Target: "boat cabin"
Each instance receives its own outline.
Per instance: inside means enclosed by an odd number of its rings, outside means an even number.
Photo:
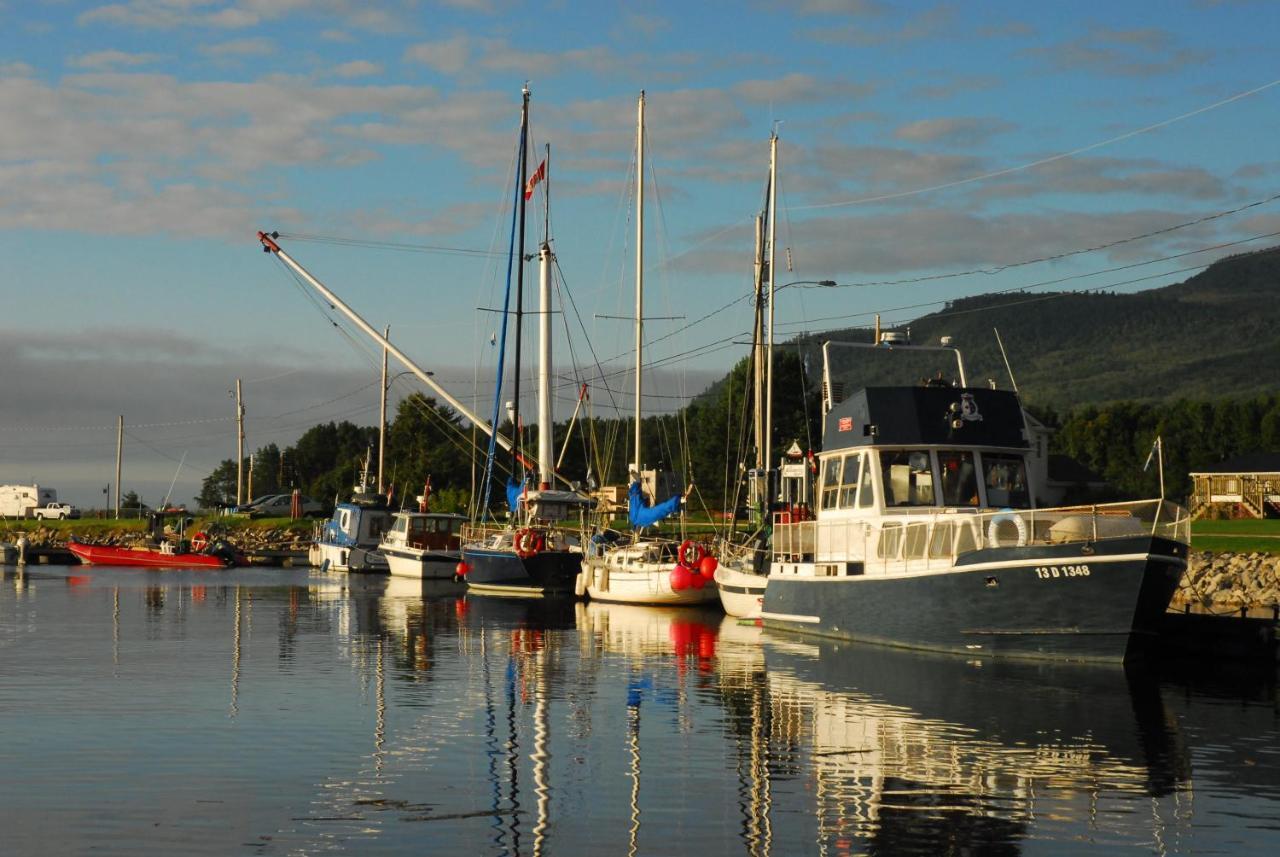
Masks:
[[[376,547],[392,524],[392,514],[386,509],[358,503],[342,503],[335,508],[332,518],[324,525],[322,541],[329,544],[348,547],[355,546],[370,548]]]
[[[459,550],[461,546],[460,535],[461,529],[467,520],[464,516],[446,513],[399,512],[396,516],[386,541],[390,543],[421,550]]]
[[[1026,523],[1011,510],[1032,510],[1035,506],[1026,458],[1030,449],[1021,405],[1013,391],[932,385],[917,387],[868,387],[832,407],[824,424],[824,448],[819,457],[816,521],[803,525],[775,515],[774,554],[819,563],[826,561],[845,567],[870,560],[891,563],[947,558],[984,543],[1026,543]]]
[[[573,491],[542,489],[531,489],[521,495],[519,502],[523,520],[540,523],[556,523],[569,519],[570,515],[595,505],[595,499]]]

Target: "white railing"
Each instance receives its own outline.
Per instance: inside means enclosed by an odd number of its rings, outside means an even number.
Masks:
[[[791,523],[776,515],[771,539],[774,562],[809,562],[839,566],[851,562],[863,563],[864,573],[893,573],[949,567],[960,555],[984,548],[1082,543],[1123,536],[1152,534],[1189,544],[1191,523],[1185,508],[1167,501],[1153,500],[1042,509],[971,512],[963,510],[924,511],[871,518],[830,519]]]

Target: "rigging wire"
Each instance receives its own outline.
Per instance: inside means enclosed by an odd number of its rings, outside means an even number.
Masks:
[[[838,208],[905,198],[974,183],[1030,169],[1069,158],[1159,129],[1216,109],[1280,85],[1280,78],[1171,118],[1158,122],[1094,143],[1023,164],[913,190],[882,194],[848,200],[800,206],[792,209],[796,211]]]

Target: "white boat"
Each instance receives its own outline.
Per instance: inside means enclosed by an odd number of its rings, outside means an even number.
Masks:
[[[459,514],[402,511],[395,514],[392,526],[377,549],[386,559],[391,575],[400,577],[424,579],[453,579],[461,555],[459,534],[466,518]]]
[[[582,561],[583,588],[592,600],[653,605],[683,605],[709,603],[717,600],[715,582],[701,572],[699,561],[706,552],[701,546],[686,541],[677,548],[674,542],[642,537],[640,531],[679,510],[681,500],[673,498],[651,507],[643,496],[641,488],[642,372],[643,324],[644,150],[644,95],[642,91],[638,104],[637,143],[637,215],[636,254],[634,471],[629,493],[630,536],[612,543],[594,538]],[[698,558],[691,561],[685,558],[690,550]],[[655,494],[659,481],[654,475]]]

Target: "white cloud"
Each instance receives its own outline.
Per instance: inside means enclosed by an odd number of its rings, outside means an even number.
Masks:
[[[161,55],[152,53],[131,53],[115,50],[104,50],[81,55],[70,59],[69,64],[74,67],[95,70],[105,70],[117,67],[135,67],[150,64],[162,59]]]
[[[344,78],[352,78],[375,75],[381,73],[382,69],[378,64],[364,60],[357,60],[341,64],[333,68],[333,72],[336,76]]]
[[[199,52],[207,56],[214,57],[249,56],[266,56],[275,53],[276,48],[275,43],[268,37],[255,37],[231,40],[219,43],[199,46]]]
[[[943,142],[955,145],[970,146],[984,143],[993,136],[1013,130],[1014,126],[998,119],[973,117],[952,117],[946,118],[918,120],[899,127],[894,133],[896,138],[916,142]]]

